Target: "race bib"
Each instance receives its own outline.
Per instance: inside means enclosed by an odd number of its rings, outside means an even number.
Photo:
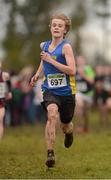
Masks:
[[[0,98],[5,98],[7,89],[6,86],[7,85],[3,82],[0,82]]]
[[[111,86],[110,82],[106,82],[108,81],[104,82],[104,89],[107,91],[111,90]]]
[[[87,90],[87,84],[83,82],[75,84],[77,85],[77,90],[81,92],[83,92]]]
[[[67,85],[66,76],[65,74],[49,74],[47,78],[48,80],[48,86],[51,88],[56,88],[63,87]]]

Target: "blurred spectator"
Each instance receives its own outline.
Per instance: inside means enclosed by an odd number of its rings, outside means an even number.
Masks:
[[[12,92],[13,98],[10,104],[11,118],[11,125],[14,126],[20,125],[22,122],[22,100],[23,94],[21,90],[21,82],[19,76],[15,75],[11,77],[12,88]]]
[[[88,114],[92,104],[93,104],[93,97],[94,81],[95,73],[92,67],[91,66],[86,64],[86,61],[84,57],[80,56],[79,55],[76,59],[77,70],[76,77],[76,85],[77,89],[76,98],[76,103],[77,101],[76,107],[77,125],[76,131],[79,132],[88,132],[89,130],[89,118]]]
[[[32,65],[28,66],[27,66],[23,68],[19,74],[21,81],[21,90],[23,94],[22,101],[22,109],[23,121],[26,123],[34,123],[35,121],[35,117],[34,113],[35,109],[33,108],[35,108],[33,102],[34,96],[35,96],[33,88],[29,85],[30,80],[33,74],[33,72],[34,70]]]
[[[104,73],[104,67],[100,65],[98,65],[95,69],[96,73],[95,80],[95,86],[94,101],[95,107],[97,107],[99,112],[99,118],[100,116],[99,121],[101,126],[104,126],[106,123],[106,104],[105,106],[106,102],[106,97],[107,99],[106,94],[106,93],[104,89],[104,76],[105,78]]]
[[[3,120],[4,122],[5,112],[6,112],[5,109],[5,105],[6,101],[10,100],[12,97],[11,89],[10,84],[10,80],[9,82],[10,77],[8,73],[7,72],[3,72],[1,67],[1,63],[0,65],[0,139],[2,139],[4,131],[4,125]]]
[[[110,66],[106,66],[104,69],[104,75],[105,73],[104,82],[104,89],[107,95],[106,94],[107,97],[106,102],[106,106],[108,110],[111,110],[111,67]]]
[[[105,128],[108,128],[110,124],[109,110],[111,110],[111,73],[110,71],[111,67],[107,66],[100,66],[100,65],[95,68],[96,72],[95,83],[95,93],[94,97],[95,105],[98,107],[99,115],[100,118],[99,119],[100,125]]]

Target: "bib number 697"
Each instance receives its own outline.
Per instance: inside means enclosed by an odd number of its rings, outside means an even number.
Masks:
[[[51,82],[51,86],[56,86],[61,85],[62,81],[62,79],[51,79],[50,84]]]

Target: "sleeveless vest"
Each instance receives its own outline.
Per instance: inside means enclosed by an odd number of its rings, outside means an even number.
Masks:
[[[72,75],[68,75],[64,73],[58,69],[54,66],[47,62],[43,61],[44,77],[43,86],[42,84],[42,89],[43,91],[48,90],[54,94],[56,95],[65,96],[74,95],[76,93],[75,80],[74,76]],[[42,50],[50,54],[54,60],[62,64],[67,65],[66,62],[66,60],[62,53],[62,49],[64,45],[64,44],[69,43],[65,40],[62,41],[62,42],[57,45],[55,49],[51,52],[49,50],[49,45],[50,45],[52,41],[47,41],[45,42]]]

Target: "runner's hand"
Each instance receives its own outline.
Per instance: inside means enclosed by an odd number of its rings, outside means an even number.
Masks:
[[[50,62],[52,59],[51,55],[49,53],[42,51],[40,54],[41,60],[48,62]]]
[[[34,87],[35,84],[39,77],[39,76],[35,74],[31,79],[30,84],[30,86]]]

